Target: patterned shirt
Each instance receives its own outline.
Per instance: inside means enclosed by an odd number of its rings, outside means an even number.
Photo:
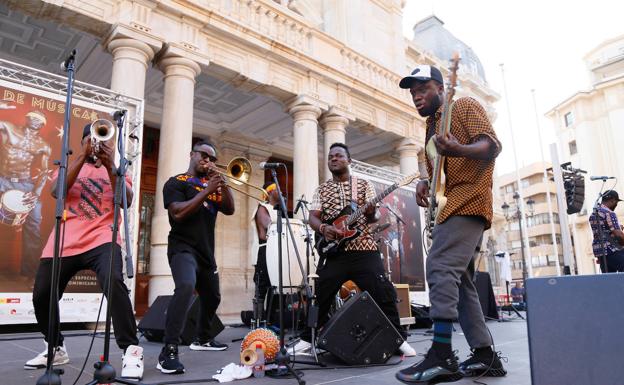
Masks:
[[[75,181],[67,193],[65,204],[66,209],[65,232],[61,257],[73,256],[84,253],[104,244],[112,242],[112,233],[111,228],[114,218],[114,192],[105,166],[97,167],[92,163],[84,162]],[[56,232],[52,231],[42,252],[42,258],[53,258],[55,244],[54,240]],[[132,185],[130,175],[126,174],[127,189],[131,189]],[[124,227],[120,225],[120,229],[116,242],[121,246],[121,231]],[[57,169],[53,177],[55,181],[59,173]],[[121,215],[118,221],[121,225]]]
[[[482,216],[486,221],[486,229],[490,228],[493,213],[492,180],[495,163],[494,159],[484,160],[461,157],[445,157],[444,171],[446,176],[446,185],[445,194],[447,202],[438,219],[438,223],[442,223],[451,216],[459,215],[472,216]],[[490,138],[496,147],[495,156],[500,153],[502,146],[487,116],[485,109],[473,98],[464,97],[455,101],[452,107],[450,132],[462,145],[470,144],[484,137]],[[426,143],[433,135],[435,126],[435,132],[440,133],[440,123],[443,106],[441,106],[433,116],[429,116],[426,121],[427,127]],[[427,154],[427,167],[428,175],[433,175],[433,160]]]
[[[317,188],[314,194],[310,210],[321,212],[321,221],[325,223],[336,218],[342,209],[351,204],[351,199],[352,193],[350,180],[342,182],[332,180],[328,180]],[[370,227],[364,215],[360,215],[353,227],[360,231],[360,236],[354,239],[345,242],[345,251],[377,251],[377,245],[371,233]],[[358,207],[373,199],[376,195],[373,185],[365,179],[357,178],[357,198],[356,202]]]
[[[620,226],[616,214],[602,203],[590,216],[589,221],[593,235],[593,239],[592,246],[595,257],[600,257],[620,250],[624,248],[612,234],[612,230],[619,230]]]

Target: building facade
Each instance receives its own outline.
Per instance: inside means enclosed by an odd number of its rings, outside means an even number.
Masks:
[[[601,188],[623,191],[620,181],[624,180],[624,156],[620,148],[624,140],[624,65],[624,34],[599,44],[584,57],[591,81],[590,89],[577,92],[550,110],[546,115],[551,120],[556,133],[561,162],[571,162],[573,167],[587,171],[585,182],[585,203],[581,212],[570,217],[576,257],[579,274],[593,274],[599,270],[593,258],[591,229],[588,220]],[[602,175],[616,177],[602,186],[601,182],[588,180],[590,175]],[[620,204],[615,211],[620,218],[624,213],[624,207]]]
[[[513,281],[522,280],[525,260],[528,277],[560,276],[559,268],[563,263],[557,202],[556,197],[555,183],[550,180],[544,181],[544,170],[551,167],[549,163],[538,162],[522,168],[518,171],[524,195],[526,212],[524,218],[528,234],[529,245],[525,245],[524,256],[521,247],[521,242],[518,203],[514,196],[518,189],[515,172],[504,174],[498,178],[498,188],[499,204],[508,206],[503,214],[506,219],[506,251],[511,254],[512,275]],[[551,225],[547,194],[550,194],[554,228]],[[554,229],[556,247],[553,243],[552,234]]]
[[[446,72],[447,52],[437,54],[423,48],[416,37],[412,40],[404,38],[401,31],[403,0],[355,0],[347,2],[268,0],[190,0],[182,2],[151,0],[9,0],[0,6],[3,25],[1,53],[7,60],[58,73],[58,65],[74,47],[78,50],[76,78],[145,101],[141,182],[135,202],[140,213],[135,301],[138,310],[146,308],[158,295],[171,294],[173,286],[166,254],[169,225],[161,191],[166,179],[187,169],[192,141],[206,138],[217,144],[220,164],[241,155],[255,165],[263,161],[281,161],[289,165],[289,210],[293,210],[293,197],[311,198],[315,187],[329,176],[325,161],[330,143],[343,142],[349,145],[354,159],[405,174],[418,172],[423,155],[424,122],[415,111],[408,92],[398,88],[398,81],[418,63],[434,64]],[[236,215],[217,219],[216,258],[220,269],[222,297],[221,314],[234,314],[249,307],[253,289],[250,250],[254,228],[249,223],[257,201],[235,192]],[[494,120],[493,102],[499,97],[489,88],[474,59],[460,72],[461,94],[478,97]],[[255,169],[249,182],[258,186],[266,180],[265,172]]]

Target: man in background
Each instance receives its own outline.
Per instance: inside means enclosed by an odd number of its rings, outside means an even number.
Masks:
[[[618,193],[614,190],[608,190],[602,195],[601,204],[595,208],[590,216],[589,221],[593,235],[593,243],[592,241],[593,253],[597,260],[603,273],[612,272],[624,272],[624,233],[620,224],[614,211],[620,201]]]

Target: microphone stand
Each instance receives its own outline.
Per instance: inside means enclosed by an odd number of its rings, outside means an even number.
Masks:
[[[311,297],[308,297],[307,320],[307,326],[311,328],[311,347],[315,363],[324,366],[326,365],[319,363],[319,362],[316,350],[316,332],[318,325],[318,320],[319,310],[317,302],[317,298],[315,292],[311,292]],[[308,278],[312,278],[314,282],[314,289],[316,288],[318,276],[316,273],[310,275],[310,255],[314,256],[314,251],[312,238],[308,224],[309,212],[307,206],[307,202],[302,197],[299,202],[302,212],[304,227],[306,235],[305,239],[306,247],[306,283]],[[297,363],[312,364],[309,362],[293,361],[291,361]]]
[[[299,385],[305,385],[305,381],[303,381],[298,373],[289,365],[290,359],[285,346],[283,298],[283,272],[282,267],[283,263],[282,250],[282,219],[285,219],[290,236],[293,241],[293,246],[301,272],[305,273],[298,250],[294,241],[295,239],[287,213],[286,205],[280,187],[275,168],[270,168],[272,179],[276,186],[280,203],[275,208],[277,211],[277,226],[278,248],[278,287],[279,309],[279,320],[280,324],[279,333],[279,344],[280,348],[275,360],[278,368],[271,371],[271,375],[275,377],[286,376],[289,372],[296,379]],[[310,287],[307,282],[307,280],[303,280],[304,288],[309,299],[312,296]]]
[[[66,182],[67,176],[68,159],[71,152],[69,148],[70,124],[70,116],[73,88],[76,50],[74,49],[61,66],[68,74],[63,133],[61,156],[61,160],[56,162],[59,166],[59,170],[56,183],[55,231],[54,238],[54,251],[52,263],[52,274],[50,296],[50,306],[48,318],[48,339],[46,369],[45,373],[37,380],[36,385],[61,385],[61,380],[60,375],[64,374],[64,369],[53,369],[53,363],[60,326],[58,298],[61,250],[60,250],[62,218],[64,217],[64,209],[67,190]]]
[[[127,213],[127,203],[125,178],[127,167],[130,163],[125,156],[125,136],[123,132],[125,117],[125,111],[115,114],[118,131],[118,149],[120,157],[120,164],[116,171],[113,163],[113,173],[116,177],[115,184],[112,232],[112,245],[110,254],[108,276],[106,280],[106,292],[107,304],[104,343],[104,349],[101,361],[96,362],[94,365],[95,370],[93,376],[93,380],[86,385],[119,383],[130,385],[135,385],[141,383],[116,377],[116,371],[109,361],[111,318],[112,297],[111,294],[111,285],[114,263],[115,246],[117,241],[119,226],[120,209],[123,203],[124,214]],[[127,239],[129,233],[125,233]],[[129,253],[127,249],[127,258]]]

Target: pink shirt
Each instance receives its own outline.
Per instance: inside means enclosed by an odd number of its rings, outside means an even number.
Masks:
[[[66,211],[65,234],[61,256],[66,257],[80,254],[106,243],[110,243],[112,239],[113,207],[113,189],[107,172],[104,167],[96,168],[92,163],[84,163],[75,182],[68,192],[65,204]],[[54,229],[50,235],[42,254],[42,258],[52,258],[54,253]],[[127,189],[132,187],[131,179],[126,175]],[[121,236],[118,235],[117,243],[121,245]],[[121,223],[121,212],[119,218]]]

